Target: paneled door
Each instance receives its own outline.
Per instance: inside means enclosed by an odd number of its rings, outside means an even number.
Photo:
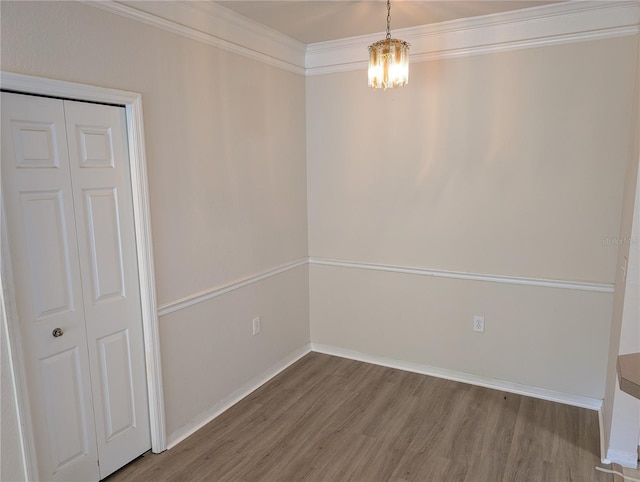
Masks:
[[[125,108],[2,92],[2,200],[8,235],[8,259],[2,259],[11,270],[28,395],[28,402],[40,480],[100,480],[151,448],[142,325],[125,117]]]

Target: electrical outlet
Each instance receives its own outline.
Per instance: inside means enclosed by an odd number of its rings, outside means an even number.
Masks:
[[[253,331],[253,335],[260,333],[261,329],[261,321],[260,317],[257,317],[252,320]]]
[[[482,316],[474,315],[473,320],[473,331],[480,332],[484,332],[484,316]]]

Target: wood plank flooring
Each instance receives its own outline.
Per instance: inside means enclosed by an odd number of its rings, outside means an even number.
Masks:
[[[108,478],[108,482],[143,481],[397,481],[466,481],[470,482],[515,481],[613,481],[613,476],[594,470],[600,461],[597,412],[316,353],[310,353],[174,448],[161,454],[146,454]]]

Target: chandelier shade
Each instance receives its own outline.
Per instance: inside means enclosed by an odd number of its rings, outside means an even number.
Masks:
[[[409,76],[409,44],[405,41],[391,38],[390,27],[390,0],[387,0],[387,25],[386,38],[376,42],[369,46],[369,56],[368,83],[371,88],[382,88],[386,90],[389,87],[401,87],[408,84]]]

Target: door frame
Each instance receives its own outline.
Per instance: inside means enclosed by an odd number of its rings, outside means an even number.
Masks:
[[[0,88],[18,93],[57,97],[67,99],[121,105],[125,106],[133,204],[134,225],[138,266],[144,340],[144,350],[147,382],[152,452],[157,453],[166,450],[166,433],[158,319],[153,258],[142,110],[142,97],[140,93],[131,92],[0,71]],[[6,324],[8,342],[11,365],[9,369],[16,394],[24,467],[27,480],[37,480],[37,472],[32,427],[24,376],[24,367],[18,329],[10,267],[4,265],[0,277],[2,291],[0,301],[0,315]],[[3,255],[7,255],[4,218],[2,214],[2,245]]]

